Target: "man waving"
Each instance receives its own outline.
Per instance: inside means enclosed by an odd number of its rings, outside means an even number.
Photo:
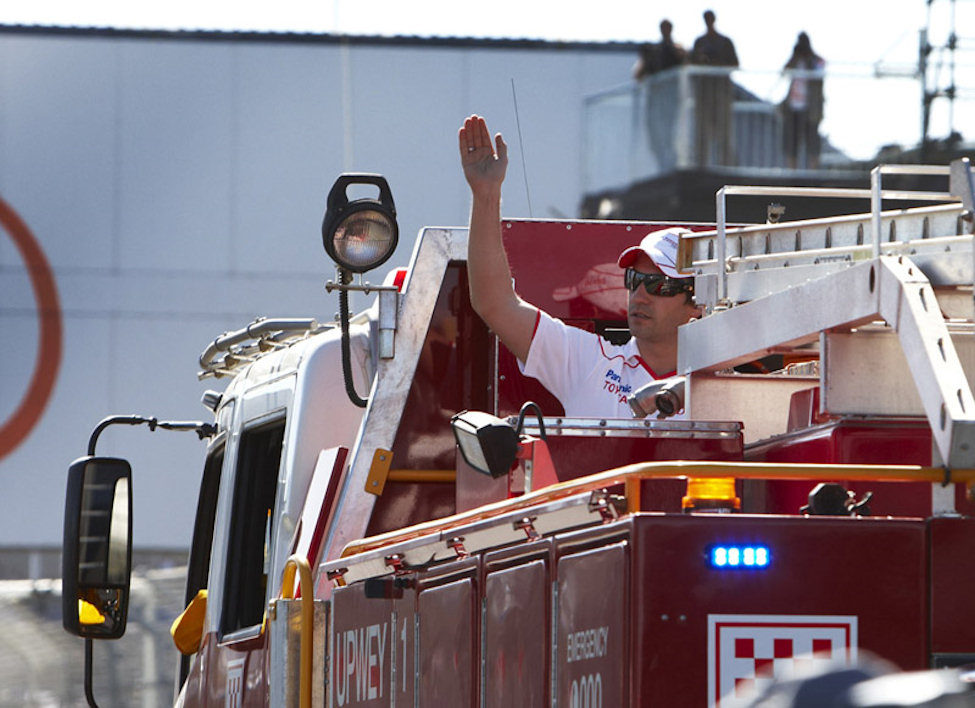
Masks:
[[[562,403],[567,416],[604,417],[631,417],[631,411],[620,391],[633,392],[650,381],[674,374],[677,358],[677,328],[699,314],[692,300],[693,278],[676,271],[678,233],[672,230],[650,232],[639,244],[623,251],[618,258],[629,294],[627,319],[632,338],[622,346],[614,346],[596,334],[566,325],[521,299],[513,289],[511,274],[501,237],[501,189],[507,166],[507,147],[500,133],[492,139],[483,118],[475,115],[466,119],[459,132],[459,149],[464,174],[472,193],[468,254],[468,271],[471,301],[475,310],[516,357],[523,373],[539,380]]]

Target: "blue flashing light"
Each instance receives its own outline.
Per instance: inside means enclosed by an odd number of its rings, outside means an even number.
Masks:
[[[760,546],[755,548],[755,556],[756,566],[761,567],[766,567],[769,565],[770,559],[769,549],[765,547]]]
[[[768,547],[759,545],[717,545],[710,548],[709,559],[711,567],[721,569],[763,569],[769,567],[771,560],[771,554]]]
[[[712,552],[712,565],[719,567],[723,567],[727,565],[728,561],[728,552],[726,547],[715,547]]]

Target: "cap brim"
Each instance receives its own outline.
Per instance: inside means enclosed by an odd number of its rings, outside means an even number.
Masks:
[[[639,246],[633,246],[624,250],[620,255],[618,259],[618,266],[621,268],[629,268],[637,258],[639,253],[643,252]]]
[[[623,251],[620,255],[617,263],[620,268],[629,268],[637,259],[638,255],[642,253],[646,255],[662,273],[672,278],[684,278],[693,277],[693,274],[688,274],[682,273],[672,266],[664,261],[663,255],[658,251],[648,252],[639,246],[632,246]]]

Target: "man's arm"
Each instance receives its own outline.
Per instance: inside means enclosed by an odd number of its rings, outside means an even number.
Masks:
[[[493,146],[484,119],[478,116],[470,116],[459,131],[459,147],[462,167],[472,193],[472,207],[470,221],[468,253],[468,272],[471,302],[475,310],[506,346],[522,363],[527,360],[537,316],[537,309],[522,300],[514,291],[509,265],[502,245],[500,211],[501,189],[507,166],[507,147],[501,135],[497,134]]]

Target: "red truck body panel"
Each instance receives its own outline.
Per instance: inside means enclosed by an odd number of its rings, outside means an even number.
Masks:
[[[401,599],[366,599],[359,583],[334,592],[333,672],[346,667],[347,676],[332,681],[334,705],[387,705],[395,681],[398,705],[412,705],[406,672],[416,650],[419,705],[560,705],[712,705],[725,692],[743,701],[802,662],[875,654],[909,671],[928,668],[932,653],[961,654],[975,652],[975,608],[949,587],[971,577],[973,519],[934,520],[642,513],[624,520],[564,534],[416,572]],[[716,569],[708,564],[708,551],[714,544],[759,543],[770,549],[771,561],[766,568]],[[341,643],[349,636],[373,638],[365,654],[350,661]],[[370,700],[350,700],[360,681]],[[801,656],[811,651],[820,653],[819,659]]]

